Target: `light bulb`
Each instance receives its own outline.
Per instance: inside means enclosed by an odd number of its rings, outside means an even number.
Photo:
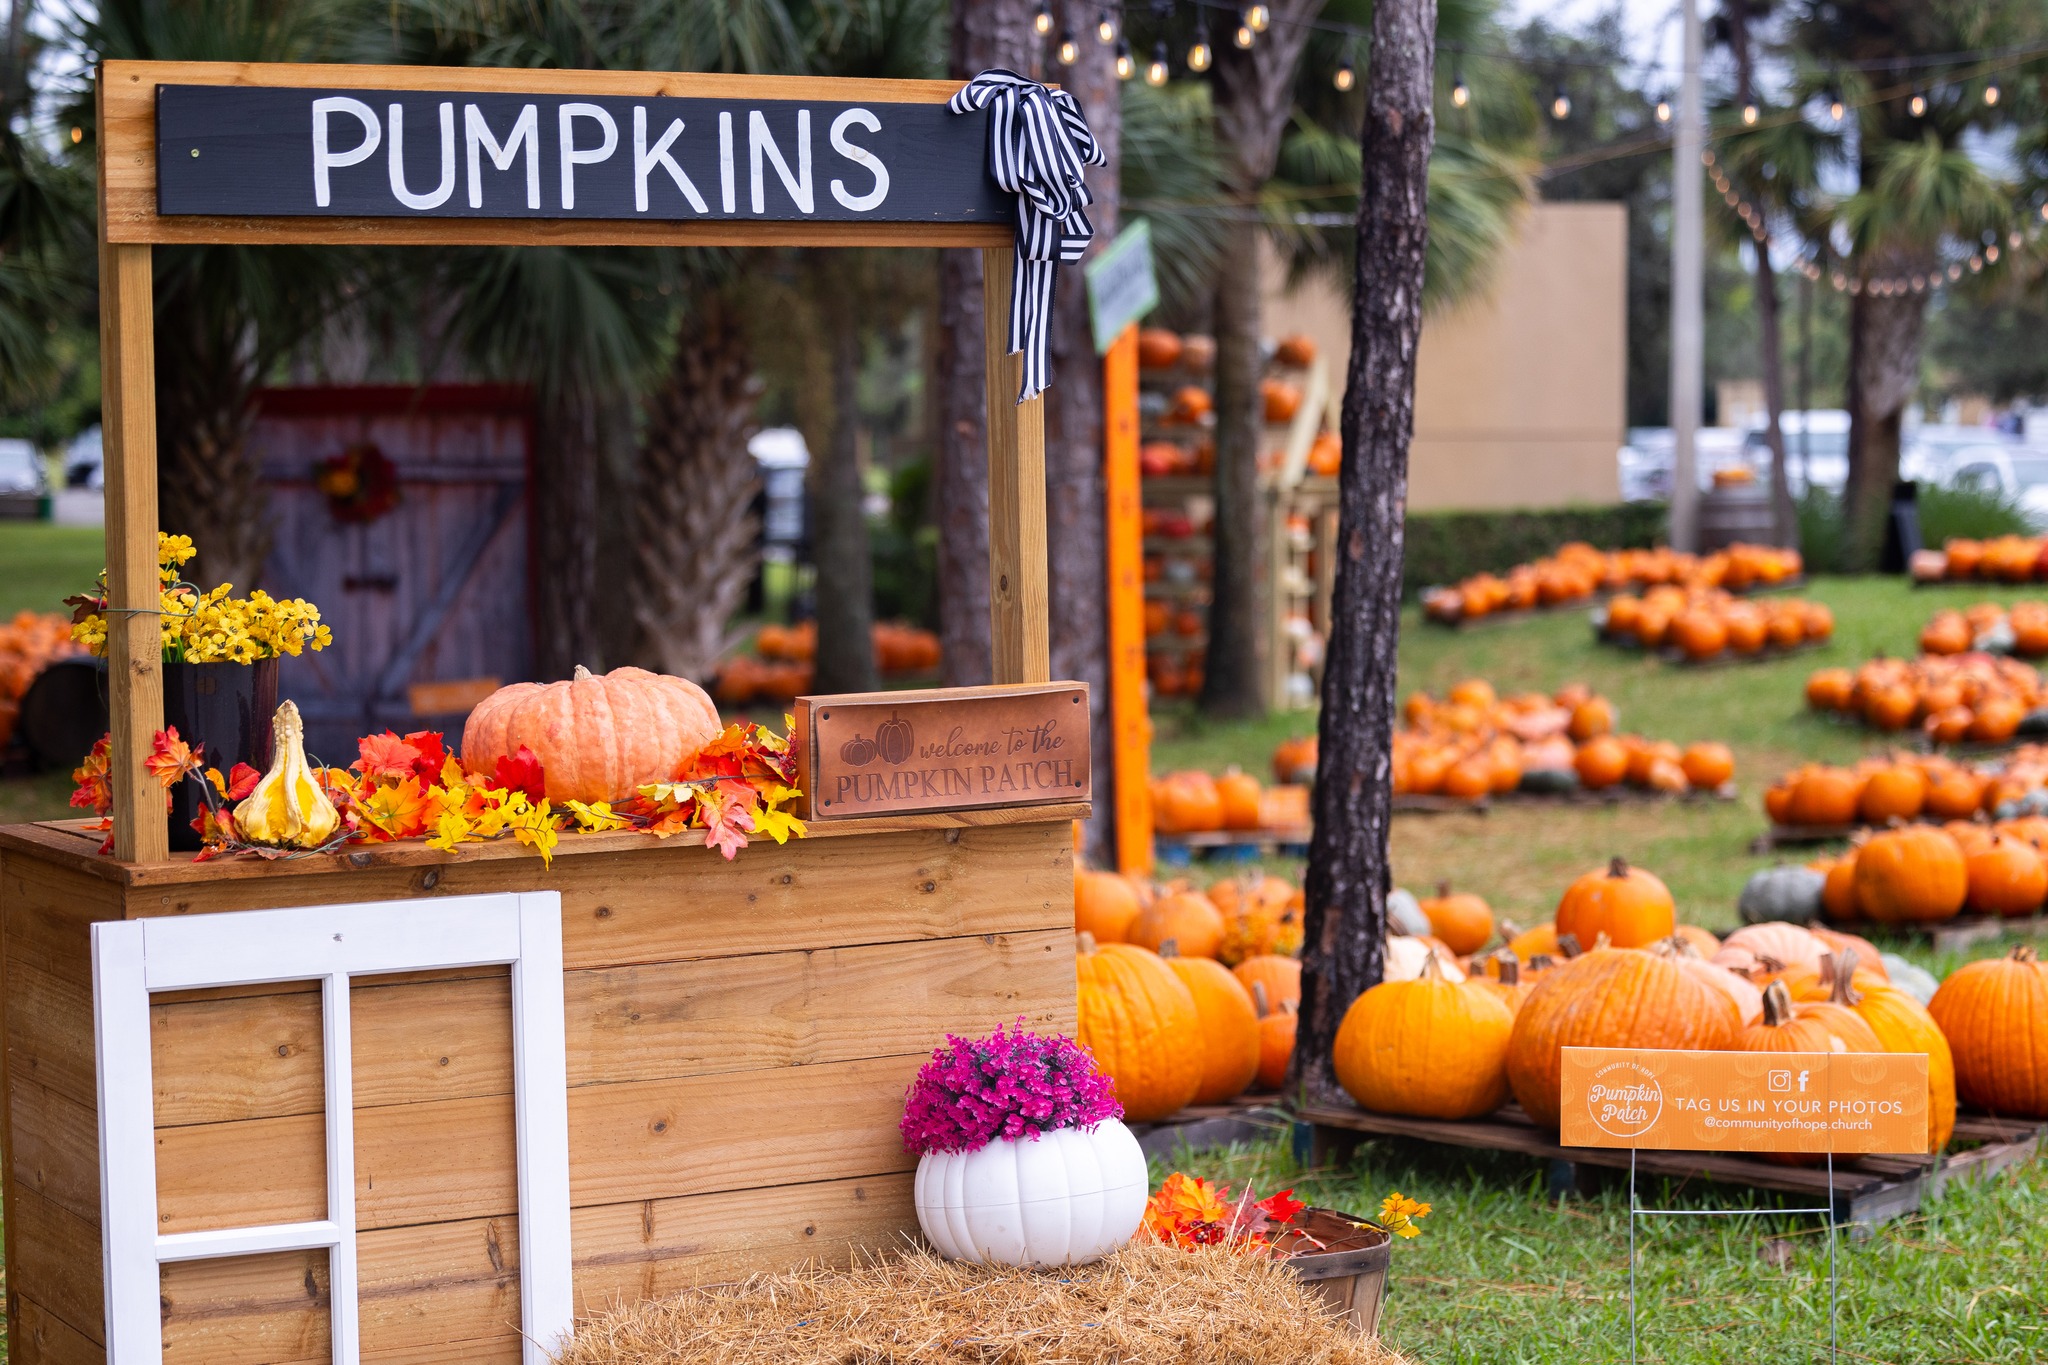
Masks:
[[[1096,26],[1096,32],[1099,41],[1106,45],[1115,41],[1117,36],[1116,26],[1108,10],[1106,8],[1098,10],[1098,20]]]
[[[1673,115],[1672,106],[1667,98],[1659,98],[1655,108],[1655,116],[1660,123],[1669,123]]]
[[[1985,247],[1983,254],[1988,263],[1995,263],[1999,259],[2000,249],[1996,244]]]
[[[70,130],[70,140],[75,145],[82,143],[83,137],[83,131],[81,126],[73,126]]]
[[[1951,263],[1947,268],[1946,273],[1948,278],[1952,281],[1958,280],[1963,272],[1962,266],[1958,263]]]
[[[2009,232],[2007,239],[2007,244],[2010,248],[2017,249],[2022,245],[2023,238],[2021,233],[2016,229]]]
[[[1984,262],[1980,255],[1973,255],[1968,262],[1968,267],[1971,273],[1980,273],[1983,267]]]
[[[1928,100],[1922,92],[1915,91],[1911,97],[1909,104],[1909,110],[1914,119],[1924,116],[1928,107]]]
[[[1752,102],[1744,105],[1742,112],[1742,118],[1745,125],[1753,125],[1757,123],[1760,112],[1757,105]]]
[[[1469,104],[1470,96],[1470,91],[1460,71],[1454,75],[1454,81],[1451,91],[1451,100],[1455,107],[1464,108]]]
[[[1115,69],[1119,80],[1130,80],[1136,72],[1135,62],[1127,42],[1119,40],[1116,47],[1115,58]]]
[[[1055,22],[1049,5],[1040,4],[1033,15],[1033,25],[1036,32],[1041,36],[1049,35]]]
[[[1164,40],[1155,43],[1152,57],[1146,68],[1145,77],[1147,84],[1154,87],[1164,86],[1169,78],[1168,51]]]
[[[2048,221],[2048,203],[2044,203],[2040,209],[2040,214],[2044,221]]]
[[[1556,90],[1550,107],[1553,118],[1558,121],[1562,121],[1568,117],[1571,111],[1571,101],[1563,87],[1559,86]]]
[[[1077,44],[1071,30],[1063,31],[1057,51],[1057,59],[1062,65],[1072,66],[1078,59],[1079,53]]]
[[[1248,24],[1240,22],[1233,35],[1233,40],[1236,47],[1242,50],[1251,48],[1255,40],[1255,32]]]
[[[1264,4],[1254,4],[1247,7],[1244,14],[1244,24],[1255,32],[1263,32],[1268,28],[1271,18],[1269,6]]]
[[[1344,92],[1351,90],[1355,83],[1355,70],[1348,56],[1340,62],[1333,79],[1333,83],[1337,91]]]
[[[1206,26],[1198,26],[1195,39],[1188,53],[1187,64],[1190,71],[1197,73],[1205,72],[1211,65],[1213,58],[1213,50],[1208,39]]]
[[[1997,105],[2001,96],[2000,88],[1995,81],[1987,84],[1984,92],[1983,99],[1986,106],[1993,106]]]
[[[1829,114],[1832,121],[1839,124],[1845,116],[1845,104],[1839,95],[1830,95]]]

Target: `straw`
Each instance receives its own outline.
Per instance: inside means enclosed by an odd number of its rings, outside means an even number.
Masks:
[[[1026,1271],[949,1261],[917,1247],[861,1258],[850,1270],[817,1266],[613,1308],[582,1321],[558,1365],[1138,1365],[1247,1365],[1283,1361],[1293,1365],[1404,1365],[1400,1356],[1359,1335],[1327,1309],[1291,1270],[1268,1258],[1211,1248],[1188,1251],[1146,1243],[1091,1265],[1054,1271]]]

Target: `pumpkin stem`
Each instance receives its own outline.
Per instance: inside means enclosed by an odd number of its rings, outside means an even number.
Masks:
[[[1513,920],[1503,918],[1498,921],[1499,931],[1504,943],[1511,941],[1521,935],[1523,931]]]
[[[1442,980],[1443,976],[1441,964],[1433,947],[1427,953],[1424,964],[1418,975],[1419,979],[1433,982]]]
[[[1498,980],[1502,985],[1511,987],[1519,984],[1520,974],[1520,963],[1512,952],[1504,948],[1493,955],[1498,967]]]
[[[1556,964],[1555,958],[1548,954],[1534,954],[1527,965],[1532,972],[1542,972],[1553,968]]]
[[[1440,880],[1437,885],[1437,895],[1438,899],[1448,898],[1451,893],[1451,884],[1446,880]]]
[[[2024,963],[2033,963],[2039,959],[2035,948],[2029,945],[2022,944],[2014,948],[2009,956],[2011,960]]]
[[[1252,991],[1257,1017],[1264,1018],[1270,1013],[1269,999],[1264,982],[1253,982]]]
[[[1568,933],[1558,936],[1558,955],[1568,960],[1581,956],[1584,950],[1575,934]]]
[[[1091,932],[1081,931],[1076,934],[1077,954],[1088,954],[1097,951],[1097,941]]]
[[[1629,865],[1622,856],[1614,856],[1610,862],[1608,873],[1609,877],[1618,879],[1625,878],[1629,875],[1630,869]]]
[[[1853,947],[1844,947],[1835,966],[1830,998],[1832,1002],[1852,1009],[1861,1002],[1861,994],[1854,988],[1853,978],[1857,964],[1857,954]]]
[[[1158,956],[1165,960],[1179,955],[1177,938],[1168,938],[1161,943],[1158,950]]]
[[[1597,934],[1593,944],[1593,950],[1597,951],[1607,949],[1612,946],[1610,936],[1603,930]]]
[[[579,664],[574,667],[572,678],[573,681],[579,681],[591,678],[593,675],[587,667]]]
[[[1763,991],[1763,1024],[1771,1028],[1784,1027],[1792,1021],[1793,1005],[1790,995],[1782,980],[1774,980]]]

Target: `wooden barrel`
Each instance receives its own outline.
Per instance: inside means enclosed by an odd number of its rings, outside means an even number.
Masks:
[[[1759,481],[1714,486],[1703,494],[1699,506],[1699,548],[1702,553],[1714,551],[1735,543],[1776,544],[1776,536],[1769,488]]]

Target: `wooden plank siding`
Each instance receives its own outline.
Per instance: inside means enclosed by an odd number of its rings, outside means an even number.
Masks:
[[[574,1264],[579,1310],[816,1259],[837,1262],[914,1230],[909,1157],[896,1130],[905,1086],[943,1033],[981,1031],[1021,1017],[1037,1028],[1073,1029],[1071,827],[1064,819],[962,828],[926,828],[751,848],[730,864],[700,847],[670,844],[560,858],[550,873],[528,859],[448,863],[427,888],[417,867],[228,878],[123,885],[69,865],[48,844],[0,831],[8,1078],[10,1318],[16,1361],[98,1361],[100,1277],[87,927],[92,920],[412,896],[429,915],[434,896],[547,887],[563,894]],[[351,996],[363,1359],[410,1364],[517,1361],[519,1304],[509,981],[503,968],[357,979]],[[168,1232],[320,1216],[324,1212],[320,1009],[314,982],[159,994],[151,1008],[161,1230]],[[325,1255],[294,1253],[167,1266],[162,1274],[167,1365],[313,1365],[328,1358]]]

